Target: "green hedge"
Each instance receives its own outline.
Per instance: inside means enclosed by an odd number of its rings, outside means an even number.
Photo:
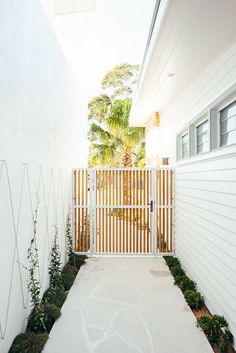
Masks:
[[[36,333],[40,332],[44,332],[45,330],[49,333],[55,321],[59,318],[61,314],[61,310],[56,305],[52,304],[46,304],[43,306],[44,314],[44,322],[45,328],[41,325],[40,327],[38,324],[38,319],[34,308],[29,317],[27,327],[27,331],[31,331]]]
[[[53,304],[60,308],[61,308],[66,299],[67,296],[65,291],[64,288],[58,287],[53,288],[49,287],[45,292],[42,299],[42,302],[45,303]]]
[[[25,332],[27,333],[20,334],[15,338],[13,342],[9,351],[9,353],[40,353],[43,349],[46,342],[48,338],[48,334],[44,332],[45,333],[36,334],[32,332]]]
[[[221,353],[228,353],[229,349],[233,342],[233,337],[231,333],[228,329],[228,324],[223,316],[213,315],[212,317],[208,316],[201,316],[197,321],[197,326],[201,328],[204,332],[212,345],[216,345]],[[174,284],[178,286],[182,291],[184,295],[185,299],[189,306],[193,309],[200,310],[204,305],[204,299],[201,293],[197,292],[196,288],[196,284],[187,276],[181,266],[180,262],[177,258],[170,256],[163,256],[174,278]]]

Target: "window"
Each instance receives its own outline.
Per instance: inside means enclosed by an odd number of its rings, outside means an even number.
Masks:
[[[196,126],[196,150],[197,154],[203,153],[208,151],[209,149],[209,121],[207,120]]]
[[[188,127],[185,126],[184,130],[177,136],[176,145],[176,156],[177,160],[183,160],[195,156],[229,145],[236,144],[236,87],[233,92],[220,100],[217,104],[210,106],[197,117],[189,123]]]
[[[189,133],[187,133],[181,137],[181,155],[182,159],[186,159],[185,158],[189,157]]]
[[[220,111],[220,146],[230,145],[231,144],[236,143],[236,101],[234,101],[234,102],[227,106],[227,107]]]

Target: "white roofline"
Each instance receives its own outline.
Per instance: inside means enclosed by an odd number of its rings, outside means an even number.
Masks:
[[[134,93],[134,97],[129,118],[130,126],[138,126],[142,125],[137,123],[139,119],[135,119],[134,114],[135,116],[135,110],[139,94],[140,89],[152,56],[153,50],[159,37],[158,35],[164,19],[165,17],[166,10],[171,0],[156,0],[156,4],[155,6],[151,24],[148,37],[143,59],[140,70],[137,84],[136,89]]]

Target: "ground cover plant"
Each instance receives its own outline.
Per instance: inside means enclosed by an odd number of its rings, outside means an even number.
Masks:
[[[215,344],[217,345],[221,353],[227,353],[230,347],[233,342],[233,337],[229,330],[228,329],[228,324],[224,317],[222,316],[216,315],[211,316],[213,317],[204,316],[200,317],[197,321],[197,325],[201,328],[208,338],[210,342],[214,345]]]
[[[228,324],[224,317],[217,315],[199,315],[200,310],[205,308],[205,312],[209,312],[205,306],[203,297],[201,293],[197,291],[196,287],[196,283],[189,278],[185,273],[182,267],[180,261],[176,257],[170,256],[163,256],[174,278],[174,284],[178,286],[182,291],[186,301],[190,307],[194,312],[197,317],[197,327],[201,328],[206,335],[213,348],[215,352],[225,353],[234,352],[232,347],[233,341],[233,337],[231,333],[228,328]]]
[[[58,307],[61,308],[66,299],[66,293],[63,287],[54,287],[56,288],[49,287],[45,292],[43,296],[42,301],[45,303],[54,304]]]
[[[36,334],[32,332],[27,332],[16,336],[9,351],[9,353],[40,353],[43,349],[46,342],[48,338],[48,334],[44,333]]]
[[[48,334],[52,328],[54,323],[61,315],[61,308],[66,299],[67,295],[66,291],[70,289],[81,266],[86,263],[87,255],[79,255],[74,253],[72,243],[70,217],[67,217],[66,231],[68,263],[61,269],[61,258],[59,246],[57,240],[58,229],[55,226],[55,232],[50,257],[50,262],[48,271],[50,280],[50,287],[44,293],[41,300],[41,287],[39,279],[39,257],[36,239],[37,235],[37,212],[39,203],[38,201],[34,216],[34,228],[33,235],[28,252],[29,268],[28,266],[29,276],[28,290],[30,294],[32,310],[29,316],[26,331],[16,336],[10,348],[9,353],[41,353],[48,338]]]

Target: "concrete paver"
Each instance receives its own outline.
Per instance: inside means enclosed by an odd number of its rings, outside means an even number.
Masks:
[[[62,315],[54,325],[47,343],[44,349],[43,353],[213,353],[212,349],[205,336],[196,326],[196,319],[186,303],[182,294],[178,287],[174,286],[172,277],[162,257],[93,257],[87,261],[86,265],[82,267],[69,294],[67,299],[62,308]]]

